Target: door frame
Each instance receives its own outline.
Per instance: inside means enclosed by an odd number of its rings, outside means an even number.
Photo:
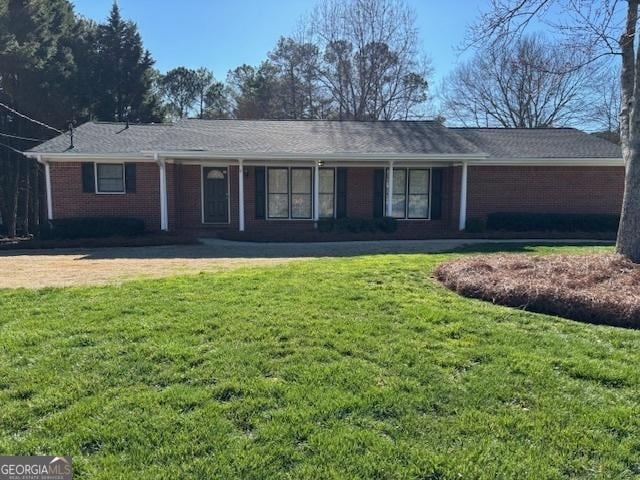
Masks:
[[[231,222],[231,212],[230,203],[231,197],[230,180],[231,174],[230,165],[208,165],[200,164],[200,176],[201,198],[201,223],[207,225],[229,225]],[[204,174],[204,168],[223,168],[227,170],[227,222],[206,222],[205,219],[204,204],[205,206],[204,193],[204,183],[205,179]]]

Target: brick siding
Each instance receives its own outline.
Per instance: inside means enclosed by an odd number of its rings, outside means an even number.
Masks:
[[[468,168],[468,195],[467,218],[483,217],[492,212],[579,213],[620,214],[624,184],[624,167],[559,167],[536,166],[482,166]]]
[[[52,191],[53,218],[83,217],[92,216],[124,216],[144,219],[146,229],[150,231],[160,230],[159,181],[159,167],[154,163],[137,163],[136,172],[136,193],[111,194],[83,193],[82,184],[81,162],[52,162],[50,167]],[[169,182],[172,173],[168,172],[167,177]]]
[[[619,213],[622,199],[624,172],[623,167],[567,167],[469,166],[467,218],[484,217],[493,212]],[[137,193],[106,195],[82,192],[81,163],[55,163],[51,164],[54,218],[81,216],[125,216],[142,218],[150,231],[160,229],[159,182],[158,166],[153,163],[137,163]],[[238,233],[238,166],[229,166],[230,223],[221,225],[202,225],[202,189],[201,166],[168,163],[167,168],[167,181],[169,228],[175,231],[187,231],[203,235],[225,235]],[[419,220],[400,220],[395,238],[427,238],[450,237],[457,235],[461,170],[460,166],[443,169],[442,219],[429,221]],[[275,220],[255,219],[255,167],[245,167],[245,236],[252,238],[287,238],[315,234],[314,222],[310,220]],[[374,167],[353,168],[347,170],[347,216],[371,218],[373,214]]]

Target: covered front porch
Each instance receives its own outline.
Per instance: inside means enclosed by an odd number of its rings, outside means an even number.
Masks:
[[[466,217],[467,162],[463,160],[443,159],[354,160],[334,159],[233,159],[183,158],[176,154],[157,159],[160,170],[162,230],[189,230],[205,236],[258,240],[317,239],[322,220],[347,218],[368,219],[391,217],[397,219],[397,232],[392,238],[444,238],[464,229]],[[369,233],[354,238],[391,238],[387,235]],[[326,233],[320,236],[331,239],[337,235]]]

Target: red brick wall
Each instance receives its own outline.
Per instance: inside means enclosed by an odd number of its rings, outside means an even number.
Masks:
[[[619,214],[621,209],[624,180],[624,167],[608,167],[490,166],[475,166],[468,169],[468,195],[467,218],[482,217],[494,212],[581,213]]]
[[[509,211],[579,213],[619,213],[622,198],[624,171],[623,167],[545,167],[469,166],[467,218],[483,217],[490,213]],[[137,163],[137,193],[106,195],[82,192],[81,163],[51,163],[54,218],[81,216],[130,216],[144,219],[148,230],[160,230],[159,184],[159,169],[155,163]],[[207,235],[238,231],[238,167],[230,166],[230,223],[226,225],[203,225],[201,205],[201,167],[197,165],[182,165],[169,163],[167,169],[169,229],[174,230],[188,230]],[[442,219],[430,221],[399,221],[398,236],[405,238],[424,238],[456,235],[458,223],[461,167],[443,169]],[[286,238],[288,234],[314,231],[314,221],[300,220],[267,220],[255,218],[255,167],[245,167],[245,231],[255,234],[262,232]],[[348,168],[347,177],[347,215],[351,217],[373,217],[373,184],[374,168]]]
[[[159,175],[159,167],[154,163],[137,163],[136,174],[136,193],[110,194],[83,193],[82,186],[81,163],[77,162],[70,163],[52,162],[50,167],[52,191],[53,218],[61,218],[91,216],[126,216],[144,219],[147,230],[151,231],[160,230]],[[168,179],[172,174],[168,171]]]

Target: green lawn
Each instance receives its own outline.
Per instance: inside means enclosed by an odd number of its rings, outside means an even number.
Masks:
[[[462,298],[442,288],[429,276],[434,266],[455,255],[388,255],[305,261],[284,266],[126,283],[122,286],[0,292],[0,453],[73,455],[77,478],[234,478],[253,479],[276,478],[488,478],[636,478],[640,473],[640,332],[585,324],[496,306]],[[538,248],[538,252],[590,252],[591,248]]]

